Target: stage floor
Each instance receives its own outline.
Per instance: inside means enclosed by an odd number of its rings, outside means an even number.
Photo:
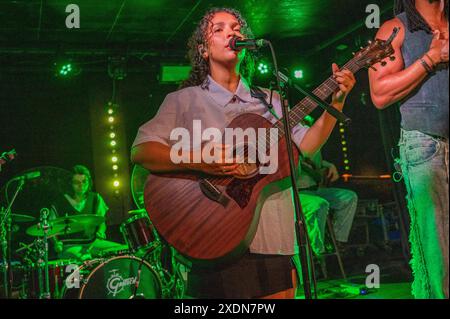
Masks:
[[[411,283],[407,282],[385,283],[381,282],[379,289],[368,289],[367,294],[362,295],[357,292],[362,288],[366,288],[364,284],[357,284],[357,282],[361,282],[359,278],[350,278],[347,282],[343,280],[326,280],[318,281],[317,287],[318,291],[318,299],[413,299],[411,292]],[[297,290],[296,299],[304,299],[304,294],[302,288]]]

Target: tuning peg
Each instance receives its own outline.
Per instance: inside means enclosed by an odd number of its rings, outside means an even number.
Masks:
[[[372,42],[371,40],[368,40],[368,43],[369,45],[373,43]]]
[[[372,70],[377,71],[377,69],[375,67],[371,66],[370,67]]]
[[[395,56],[391,56],[389,57],[390,61],[394,61],[395,60]]]
[[[381,64],[382,67],[386,66],[387,62],[386,61],[382,61]]]
[[[361,45],[360,49],[364,49]]]
[[[356,53],[354,52],[352,52],[352,54],[354,57]]]

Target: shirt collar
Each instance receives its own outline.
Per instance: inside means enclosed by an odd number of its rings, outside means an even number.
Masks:
[[[250,88],[247,82],[241,77],[237,88],[235,93],[233,93],[223,87],[215,81],[213,79],[209,74],[207,78],[201,87],[206,90],[213,100],[217,102],[219,105],[224,106],[228,105],[232,101],[235,96],[242,102],[247,103],[245,102],[256,101],[251,95]]]

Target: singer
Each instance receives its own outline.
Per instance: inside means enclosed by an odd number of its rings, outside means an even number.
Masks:
[[[252,37],[251,31],[244,19],[237,10],[225,8],[217,8],[209,11],[203,16],[188,43],[189,52],[192,68],[189,78],[182,84],[179,90],[167,95],[156,116],[140,127],[132,147],[132,161],[154,172],[172,172],[187,171],[222,176],[239,175],[238,164],[226,161],[224,154],[222,163],[184,163],[176,164],[170,161],[171,142],[170,133],[173,128],[184,127],[192,133],[192,124],[194,120],[202,120],[202,127],[214,127],[223,130],[234,117],[245,112],[255,113],[266,118],[274,123],[276,118],[259,98],[252,96],[251,91],[254,62],[251,52],[244,48],[230,46],[230,41],[236,37],[240,39],[247,39]],[[291,259],[295,252],[294,245],[294,212],[291,197],[291,188],[272,195],[264,202],[256,234],[246,254],[235,262],[208,270],[192,268],[188,275],[188,295],[195,298],[294,298],[296,282]],[[337,120],[325,112],[310,128],[298,125],[292,129],[293,140],[304,156],[313,156],[326,142]],[[341,111],[347,95],[355,85],[355,78],[349,70],[340,71],[334,63],[332,69],[340,88],[332,96],[332,105]],[[279,97],[276,93],[273,102],[273,110],[277,117],[281,117],[281,109]]]

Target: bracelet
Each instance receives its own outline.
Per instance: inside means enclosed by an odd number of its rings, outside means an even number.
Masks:
[[[425,56],[431,61],[433,69],[436,65],[436,64],[433,60],[428,54],[429,53],[425,53],[424,56]]]
[[[433,71],[431,67],[427,64],[423,58],[421,58],[419,59],[423,67],[424,67],[428,74],[434,73],[433,72]]]

